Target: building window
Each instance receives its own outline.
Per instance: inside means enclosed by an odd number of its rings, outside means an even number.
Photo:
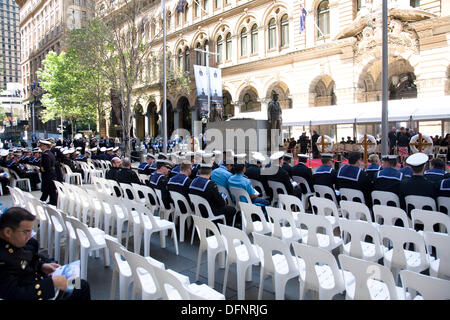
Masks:
[[[231,60],[232,52],[232,44],[231,33],[228,33],[226,37],[226,55],[225,59],[227,60]]]
[[[202,61],[201,56],[202,58],[202,53],[198,51],[196,51],[196,64],[198,65],[202,65]],[[197,43],[196,47],[197,49],[201,49],[201,47],[200,43]]]
[[[204,12],[202,13],[207,14],[208,10],[208,0],[204,0],[203,3],[203,8]]]
[[[222,5],[222,0],[215,0],[215,7],[216,9],[220,9]]]
[[[253,54],[257,53],[258,49],[258,28],[256,24],[255,23],[252,27],[251,32],[251,53]]]
[[[209,48],[207,47],[209,43],[208,40],[205,40],[203,48],[204,51],[209,51]],[[207,53],[204,53],[203,56],[203,62],[206,67],[207,59]]]
[[[414,8],[416,8],[420,7],[420,0],[410,0],[410,6]]]
[[[183,54],[182,50],[180,49],[178,52],[178,66],[180,69],[181,70],[182,70]]]
[[[281,19],[280,25],[281,35],[281,47],[284,47],[288,45],[289,43],[289,25],[288,16],[286,13]]]
[[[240,39],[240,45],[241,49],[240,52],[241,56],[246,56],[247,54],[247,30],[245,27],[241,30]]]
[[[274,49],[276,46],[276,25],[275,20],[273,17],[269,22],[268,35],[269,49]]]
[[[222,47],[223,45],[222,36],[219,36],[217,40],[216,48],[217,58],[217,63],[221,63],[222,61]]]
[[[189,57],[190,55],[189,48],[187,48],[185,49],[184,58],[184,71],[190,72],[188,71],[190,70]]]
[[[189,11],[189,6],[187,3],[184,10],[185,15],[184,19],[185,19],[184,23],[186,24],[188,23]]]
[[[177,10],[177,26],[181,26],[182,22],[182,16],[181,12],[178,12]]]
[[[198,1],[194,1],[194,12],[195,18],[198,18],[200,15],[200,8],[197,2]]]
[[[329,34],[330,32],[330,17],[329,6],[329,2],[328,0],[324,0],[319,3],[319,5],[317,9],[317,20],[318,18],[317,24],[319,29],[318,32],[318,37],[321,37]]]

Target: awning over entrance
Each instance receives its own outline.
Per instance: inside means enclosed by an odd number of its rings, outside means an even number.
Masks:
[[[337,105],[321,107],[313,107],[298,109],[293,109],[283,110],[283,126],[298,126],[319,125],[335,124],[362,123],[374,123],[381,122],[381,112],[382,110],[381,101],[364,103]],[[389,100],[388,105],[389,114],[388,120],[397,122],[401,121],[418,120],[437,120],[450,119],[450,96],[433,98],[419,99]]]

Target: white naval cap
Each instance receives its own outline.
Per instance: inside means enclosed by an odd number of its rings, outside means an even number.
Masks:
[[[5,149],[1,149],[0,152],[0,156],[3,157],[8,155],[9,154],[9,150]]]
[[[309,159],[310,156],[307,154],[297,154],[298,158]]]
[[[260,162],[262,163],[265,159],[264,155],[262,153],[258,152],[253,152],[252,157],[252,158],[254,161],[255,162]]]
[[[90,149],[90,151],[95,152],[93,151],[97,151],[97,147],[93,147],[95,148]]]
[[[105,152],[107,150],[106,147],[101,147],[100,150],[101,152]]]
[[[115,147],[112,149],[114,153],[116,151],[119,150],[119,147]]]
[[[425,164],[429,159],[429,157],[424,153],[416,153],[414,154],[409,156],[406,160],[406,164],[413,166],[419,166]]]
[[[321,157],[326,157],[333,158],[334,156],[334,154],[330,153],[321,153]]]
[[[247,155],[244,153],[240,154],[235,154],[234,158],[236,159],[235,163],[240,164],[245,164],[245,159]]]
[[[39,144],[51,145],[52,143],[50,141],[46,140],[39,140]]]
[[[212,163],[213,161],[214,153],[205,153],[201,156],[203,157],[203,161],[206,163]]]
[[[279,151],[277,152],[276,152],[270,156],[270,159],[273,160],[277,160],[284,156],[285,153],[283,151]]]

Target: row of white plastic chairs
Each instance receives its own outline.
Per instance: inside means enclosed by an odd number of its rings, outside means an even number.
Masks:
[[[210,287],[214,289],[215,258],[219,253],[219,265],[225,268],[223,287],[223,295],[226,291],[228,272],[231,264],[236,263],[238,299],[245,300],[245,281],[252,281],[252,265],[261,265],[258,299],[262,298],[264,281],[267,276],[272,276],[276,299],[285,299],[285,287],[288,280],[298,277],[299,283],[299,298],[303,300],[308,289],[314,291],[319,299],[331,299],[337,294],[346,292],[346,299],[403,299],[407,298],[442,299],[450,299],[450,281],[424,275],[408,270],[401,270],[400,275],[402,282],[402,287],[397,287],[391,269],[378,263],[352,257],[347,253],[339,255],[340,269],[336,260],[331,252],[322,248],[304,243],[283,241],[277,237],[264,235],[256,232],[252,233],[254,244],[243,230],[221,224],[217,226],[206,218],[194,216],[195,226],[201,239],[197,266],[196,280],[198,280],[201,257],[204,251],[207,251],[208,283]],[[423,296],[414,296],[414,291],[418,291]],[[394,230],[402,228],[394,227],[385,227]],[[408,288],[412,289],[411,293],[405,291]],[[272,211],[269,215],[276,217]],[[225,252],[227,257],[225,262],[224,256]],[[292,247],[294,255],[290,252]],[[208,237],[208,232],[213,233]],[[282,209],[273,208],[277,211]]]

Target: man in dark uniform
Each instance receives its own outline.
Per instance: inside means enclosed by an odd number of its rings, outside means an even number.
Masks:
[[[39,140],[39,149],[43,150],[42,155],[41,164],[40,168],[42,180],[41,188],[42,194],[40,200],[42,201],[46,201],[49,195],[50,197],[49,204],[57,206],[57,198],[58,196],[56,187],[53,181],[57,179],[57,175],[55,165],[56,162],[54,154],[49,150],[51,146],[51,142],[44,140]]]
[[[71,170],[73,172],[81,173],[82,179],[84,179],[84,172],[79,166],[79,165],[74,162],[71,158],[71,156],[74,152],[74,150],[72,149],[67,149],[69,150],[65,150],[63,153],[65,157],[63,161],[64,164],[68,166]]]
[[[112,150],[113,152],[112,154],[112,158],[116,157],[121,158],[120,152],[120,148],[117,146],[118,147],[114,147]]]
[[[233,219],[236,214],[236,210],[234,207],[226,205],[226,203],[220,192],[219,192],[216,184],[210,179],[212,167],[212,164],[201,164],[199,170],[199,176],[194,179],[191,183],[188,191],[192,194],[200,196],[207,200],[210,206],[212,211],[215,216],[224,215],[226,220],[226,224],[230,226],[232,225]],[[208,217],[206,211],[202,211],[203,207],[201,207],[202,215],[204,217]]]
[[[156,167],[157,169],[150,177],[148,184],[151,188],[161,190],[162,199],[164,206],[168,209],[172,200],[169,192],[167,188],[167,184],[169,180],[169,176],[172,165],[170,161],[162,159],[158,159],[156,162]]]
[[[443,161],[439,158],[435,158],[430,161],[430,169],[425,171],[424,173],[424,177],[428,180],[434,182],[438,182],[445,178],[449,178],[450,174],[445,172],[445,165]]]
[[[56,181],[61,182],[63,182],[63,175],[62,168],[61,164],[63,163],[65,157],[64,157],[61,146],[55,146],[50,149],[50,150],[53,154],[55,158],[55,167],[56,177]]]
[[[245,176],[246,174],[247,178],[255,180],[261,182],[264,188],[264,191],[266,195],[270,198],[271,192],[272,194],[271,190],[268,185],[267,180],[267,176],[261,174],[261,169],[263,161],[264,163],[265,158],[262,154],[258,152],[254,152],[251,158],[250,162],[247,166]]]
[[[119,171],[122,166],[122,160],[119,159],[119,158],[115,158],[111,160],[112,167],[106,171],[106,173],[105,178],[107,179],[116,180],[117,182],[117,175]]]
[[[401,206],[407,213],[410,218],[410,208],[406,208],[405,197],[409,195],[415,195],[429,197],[436,200],[437,191],[435,183],[432,182],[426,179],[423,174],[425,165],[429,159],[427,155],[423,153],[415,153],[407,158],[406,162],[411,168],[413,172],[413,177],[406,179],[404,179],[400,185],[400,192],[399,190]]]
[[[319,151],[316,143],[319,137],[320,137],[316,131],[313,131],[312,140],[312,146],[313,156],[314,158],[318,158],[319,156]]]
[[[371,205],[370,188],[370,182],[368,178],[366,173],[360,168],[360,152],[350,152],[348,159],[348,164],[341,167],[338,172],[337,177],[337,189],[345,188],[359,190],[364,194],[365,202],[367,205]],[[347,200],[352,201],[351,198]]]
[[[152,154],[147,154],[146,158],[146,162],[144,162],[140,163],[137,170],[138,170],[138,173],[143,174],[149,175],[153,173],[156,169],[154,166],[152,169],[152,166],[155,161],[155,156]]]
[[[446,179],[441,180],[438,184],[437,196],[440,197],[450,197],[450,178],[446,178]],[[450,215],[450,213],[446,213],[449,215]]]
[[[178,174],[176,174],[171,178],[169,180],[167,184],[167,189],[170,191],[174,191],[179,193],[183,195],[191,206],[192,211],[194,208],[190,201],[189,194],[189,187],[192,181],[189,177],[192,169],[190,161],[185,161],[179,165],[180,170]],[[183,204],[180,204],[182,212],[186,212]]]
[[[41,154],[42,152],[39,148],[35,148],[37,149],[34,149],[33,157],[31,158],[30,156],[31,162],[30,160],[29,164],[40,167],[41,158]]]
[[[110,161],[111,161],[112,157],[114,156],[113,153],[113,147],[110,147],[106,149],[106,151],[105,160]]]
[[[329,187],[335,190],[337,176],[336,172],[333,168],[333,154],[327,153],[321,153],[321,159],[322,165],[316,169],[313,175],[313,185],[324,185]]]
[[[37,185],[40,181],[39,174],[30,170],[27,170],[23,163],[19,163],[20,156],[21,154],[15,151],[13,161],[8,164],[8,168],[16,172],[19,177],[22,178],[27,178],[30,180],[31,188],[33,191],[37,190]]]
[[[138,184],[142,184],[139,179],[137,173],[131,169],[131,164],[130,159],[126,157],[120,162],[122,162],[122,166],[121,168],[118,172],[116,176],[116,180],[120,183],[126,183],[130,184],[133,183]],[[116,162],[121,159],[116,158],[114,158],[115,162]]]
[[[29,164],[28,163],[30,156],[31,151],[27,149],[23,148],[25,149],[22,149],[22,155],[19,160],[19,163],[25,164]]]
[[[306,135],[306,132],[302,132],[302,135],[299,137],[300,151],[301,154],[305,154],[307,153],[308,143],[308,139]]]
[[[98,158],[97,151],[97,147],[93,147],[92,149],[91,147],[91,159],[93,160],[97,160]]]
[[[290,177],[287,171],[282,168],[282,159],[285,153],[281,151],[273,154],[270,158],[272,161],[272,165],[276,165],[277,160],[278,162],[278,169],[276,173],[271,175],[268,175],[267,178],[268,181],[274,181],[282,183],[287,191],[288,195],[293,195],[301,199],[302,196],[300,187],[298,186],[294,187]]]
[[[382,158],[382,170],[378,171],[373,184],[373,191],[383,191],[395,193],[397,195],[399,195],[399,190],[400,184],[403,179],[403,175],[400,171],[396,169],[398,156],[394,155],[383,155]]]
[[[4,169],[0,169],[0,180],[2,187],[3,195],[9,194],[9,191],[7,187],[10,183],[9,179],[10,179],[9,175]],[[9,154],[9,151],[5,149],[1,149],[0,152],[0,158],[1,156],[0,162],[0,166],[5,167],[6,167],[6,158]]]
[[[282,167],[288,174],[291,179],[292,177],[292,158],[293,158],[292,154],[288,153],[285,153],[283,157]]]
[[[57,298],[72,300],[90,300],[90,289],[88,283],[84,280],[80,280],[78,288],[74,288],[71,294],[68,288],[68,282],[65,276],[56,276],[52,277],[51,275],[59,266],[38,253],[39,244],[36,239],[31,237],[35,216],[23,208],[17,207],[12,207],[5,211],[0,217],[0,298],[8,300],[37,300],[50,299],[54,298],[58,289],[59,291]]]
[[[74,160],[77,161],[87,162],[87,158],[85,154],[81,153],[83,148],[79,147],[76,149],[80,148],[80,149],[76,151],[79,152],[79,153]]]
[[[299,163],[295,166],[292,169],[292,176],[296,176],[304,178],[306,180],[311,191],[313,191],[313,185],[312,172],[311,168],[308,168],[306,164],[309,157],[307,154],[298,154]],[[303,194],[307,193],[306,187],[305,190],[303,185],[301,185]]]
[[[100,152],[97,157],[97,160],[107,160],[105,152],[106,152],[106,147],[101,147],[100,150]]]

